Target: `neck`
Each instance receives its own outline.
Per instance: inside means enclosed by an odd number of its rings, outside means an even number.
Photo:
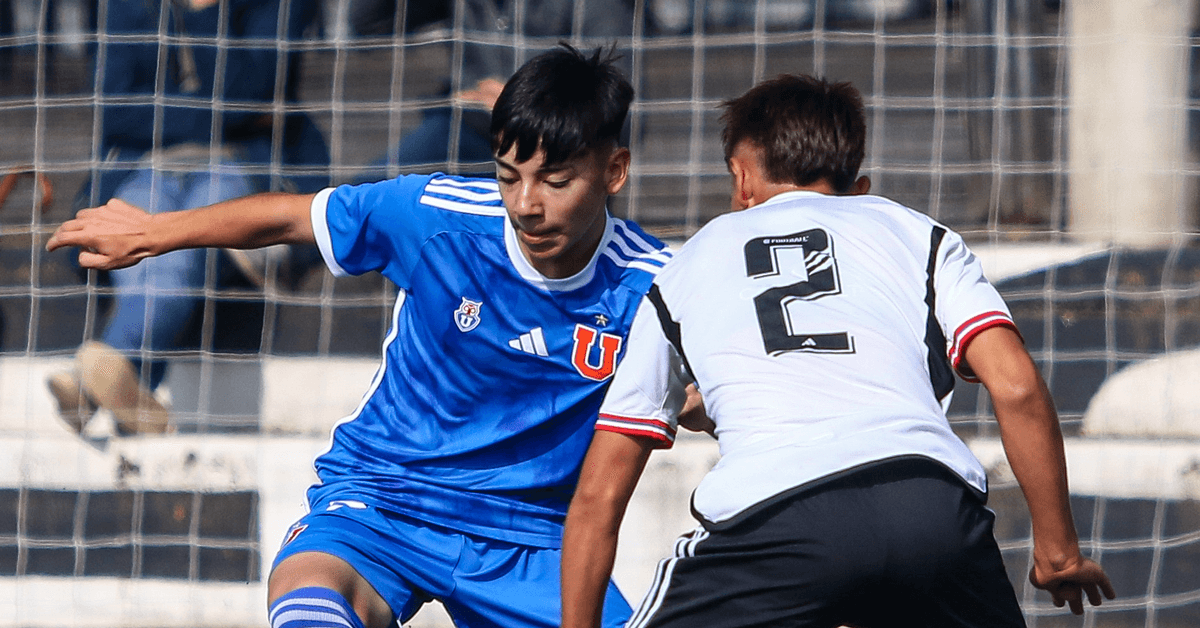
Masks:
[[[808,191],[815,192],[827,195],[834,195],[838,193],[826,179],[821,179],[813,183],[806,185],[784,184],[767,184],[765,191],[769,198],[785,192],[798,191]]]

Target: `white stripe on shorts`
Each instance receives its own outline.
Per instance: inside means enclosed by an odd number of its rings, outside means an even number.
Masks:
[[[674,556],[659,562],[654,579],[650,587],[638,608],[626,625],[626,628],[644,628],[661,606],[666,595],[674,569],[680,559],[694,556],[696,547],[699,543],[709,537],[709,532],[700,526],[676,539],[674,547]]]

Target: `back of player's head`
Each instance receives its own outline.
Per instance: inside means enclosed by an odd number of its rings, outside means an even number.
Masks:
[[[833,83],[806,75],[782,75],[758,84],[741,96],[722,103],[723,139],[726,160],[730,158],[740,142],[748,141],[760,149],[763,170],[773,183],[790,183],[804,186],[826,179],[839,194],[849,191],[856,180],[865,152],[866,126],[862,95],[849,83]]]
[[[613,51],[596,50],[589,57],[563,42],[559,47],[537,56],[524,64],[505,85],[493,108],[491,124],[492,149],[495,155],[504,155],[515,145],[517,162],[525,162],[539,149],[545,150],[545,165],[556,165],[594,148],[618,141],[635,91],[614,64],[616,57]]]

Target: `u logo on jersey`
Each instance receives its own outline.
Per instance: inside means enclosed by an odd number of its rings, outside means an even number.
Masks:
[[[574,342],[571,361],[575,369],[584,377],[597,381],[603,381],[611,377],[615,367],[615,359],[621,348],[623,339],[619,336],[600,332],[593,328],[577,324],[573,333]],[[591,359],[598,336],[600,350],[599,363],[594,366]]]
[[[454,313],[454,320],[457,327],[463,332],[468,332],[475,328],[480,322],[481,301],[472,301],[463,296],[462,301],[459,307]]]

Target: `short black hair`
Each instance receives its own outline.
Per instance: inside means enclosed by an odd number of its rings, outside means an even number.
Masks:
[[[598,48],[589,57],[564,42],[558,47],[535,57],[524,64],[505,85],[493,108],[490,129],[493,154],[504,155],[516,144],[516,161],[525,162],[540,148],[545,151],[545,165],[558,165],[604,143],[618,143],[634,92],[633,88],[614,64],[617,58],[613,49]]]
[[[774,183],[810,184],[826,179],[838,193],[848,192],[856,180],[865,154],[866,126],[863,102],[860,93],[848,82],[834,83],[807,75],[782,75],[758,84],[741,96],[723,103],[721,119],[725,125],[722,137],[727,162],[740,142],[748,141],[760,149],[765,175]]]

